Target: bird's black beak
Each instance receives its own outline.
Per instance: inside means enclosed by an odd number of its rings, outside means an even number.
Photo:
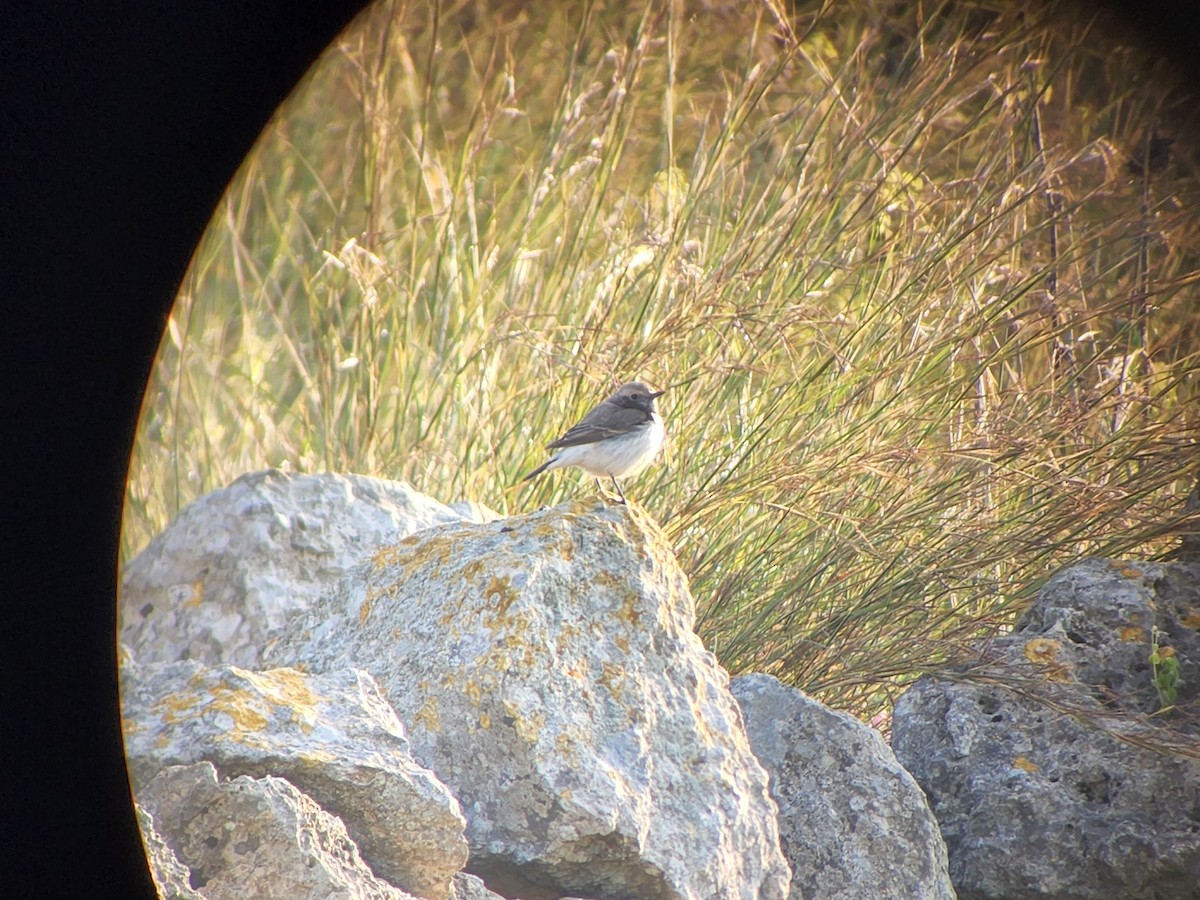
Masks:
[[[665,390],[661,390],[656,392],[652,392],[648,395],[650,399],[655,399],[661,396],[665,393]]]

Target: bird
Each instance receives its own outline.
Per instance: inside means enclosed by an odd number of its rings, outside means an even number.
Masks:
[[[613,393],[592,409],[586,416],[546,448],[555,454],[523,478],[522,482],[528,481],[545,471],[568,466],[578,467],[596,478],[598,486],[602,477],[610,478],[623,504],[627,502],[618,479],[634,475],[645,469],[659,453],[665,438],[665,425],[655,406],[655,401],[664,391],[653,391],[642,381],[624,383]]]

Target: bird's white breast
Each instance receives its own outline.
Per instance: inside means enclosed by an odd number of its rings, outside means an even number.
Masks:
[[[556,454],[552,467],[576,466],[595,477],[609,477],[622,478],[635,475],[651,463],[662,447],[665,436],[664,420],[655,412],[650,421],[644,426],[623,436],[565,448]]]

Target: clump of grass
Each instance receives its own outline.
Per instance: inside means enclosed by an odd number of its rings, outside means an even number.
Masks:
[[[694,14],[671,2],[627,8],[379,3],[338,41],[269,127],[222,202],[186,279],[150,384],[130,472],[123,553],[132,555],[185,503],[253,468],[353,471],[405,479],[443,500],[467,497],[513,513],[587,489],[567,476],[539,480],[520,495],[505,490],[542,457],[541,446],[617,381],[639,376],[668,388],[666,464],[643,476],[630,492],[663,522],[693,583],[701,635],[729,669],[769,671],[835,705],[869,714],[887,702],[889,689],[1006,624],[1051,570],[1083,554],[1151,554],[1168,548],[1195,471],[1197,350],[1189,303],[1197,276],[1196,171],[1183,164],[1137,173],[1127,151],[1155,129],[1185,131],[1194,107],[1133,49],[1055,8],[949,3],[926,16],[865,0],[782,19],[774,4],[715,6]]]

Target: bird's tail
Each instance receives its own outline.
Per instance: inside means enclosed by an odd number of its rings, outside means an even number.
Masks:
[[[556,460],[558,456],[554,456],[522,478],[521,482],[529,481],[549,468]]]
[[[552,457],[518,481],[505,489],[505,493],[509,493],[518,489],[526,482],[532,479],[543,472],[555,462],[557,457]]]

